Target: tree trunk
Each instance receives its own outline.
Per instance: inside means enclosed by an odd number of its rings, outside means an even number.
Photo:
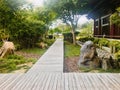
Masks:
[[[74,30],[72,28],[72,32],[73,44],[76,45],[76,36]]]

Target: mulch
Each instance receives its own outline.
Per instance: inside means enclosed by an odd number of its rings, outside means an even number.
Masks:
[[[64,72],[81,72],[77,64],[79,59],[79,56],[74,56],[76,57],[66,57],[64,63]]]

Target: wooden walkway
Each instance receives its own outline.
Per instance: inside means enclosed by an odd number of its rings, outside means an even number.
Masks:
[[[28,72],[29,73],[35,73],[33,74],[40,72],[63,72],[63,62],[64,56],[62,55],[64,55],[63,51],[64,53],[63,49],[64,51],[63,46],[63,40],[60,39],[56,40],[56,41],[47,51],[38,61]]]
[[[38,61],[27,73],[23,74],[0,74],[0,90],[120,90],[120,74],[104,73],[63,73],[63,52],[63,41],[61,40],[57,40],[48,50]]]

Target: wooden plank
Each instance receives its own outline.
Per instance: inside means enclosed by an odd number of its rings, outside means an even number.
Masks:
[[[83,74],[84,80],[86,84],[86,88],[90,90],[96,90],[94,83],[94,81],[90,79],[92,78],[88,76],[90,75],[88,74]]]
[[[84,80],[81,76],[82,74],[83,76],[82,72],[81,74],[78,74],[77,77],[79,81],[80,87],[81,85],[82,90],[87,90],[87,88],[86,88]]]
[[[36,90],[36,88],[40,82],[42,82],[44,78],[43,77],[43,73],[39,73],[34,81],[33,85],[31,86],[31,90]]]
[[[7,74],[1,79],[0,84],[1,87],[3,84],[4,83],[10,79],[13,75],[11,74]]]
[[[105,90],[106,89],[102,83],[101,80],[100,81],[98,77],[95,73],[94,76],[91,72],[91,79],[93,79],[98,89],[99,90]]]
[[[64,90],[69,90],[69,84],[68,77],[68,73],[64,73],[64,87],[65,85]]]
[[[64,90],[64,77],[63,73],[59,73],[58,75],[57,86],[56,90]]]
[[[96,74],[101,82],[102,82],[103,86],[105,86],[105,89],[108,90],[106,89],[111,90],[112,89],[109,83],[106,79],[106,78],[101,76],[103,75],[98,73]]]
[[[54,82],[53,83],[53,87],[49,90],[56,90],[57,88],[58,78],[59,74],[57,73],[55,73]]]
[[[115,88],[117,87],[115,87],[113,82],[109,79],[108,78],[106,74],[102,74],[101,77],[104,78],[108,85],[111,90],[114,90],[112,89],[117,90],[119,90]]]
[[[48,79],[47,80],[43,89],[45,90],[49,90],[47,89],[51,90],[49,87],[51,80],[53,74],[52,73],[48,73],[49,75]]]
[[[120,78],[117,78],[117,80],[112,76],[115,74],[107,74],[105,75],[104,75],[111,84],[112,86],[113,84],[113,88],[117,90],[120,89]]]
[[[79,73],[74,73],[74,77],[78,90],[82,90],[81,85],[77,76],[78,74]]]
[[[9,80],[9,81],[4,82],[4,84],[1,88],[0,86],[1,90],[3,88],[5,90],[11,90],[17,82],[21,79],[22,79],[22,76],[24,75],[20,74],[18,75],[13,75],[12,79],[11,76]]]
[[[43,83],[46,77],[46,74],[45,73],[41,73],[41,76],[37,78],[37,79],[33,87],[32,86],[32,90],[41,90],[38,88],[42,87],[42,83]]]
[[[42,83],[41,82],[41,86],[38,88],[36,89],[39,90],[44,90],[45,87],[48,80],[48,78],[51,78],[48,76],[52,76],[48,73],[45,73],[45,77]]]
[[[26,74],[21,78],[23,79],[18,80],[20,81],[16,83],[16,85],[11,89],[14,90],[24,90],[24,86],[25,87],[28,82],[29,84],[29,80],[35,76],[31,74],[26,75]]]
[[[72,75],[71,73],[68,73],[68,78],[69,90],[74,90],[73,86]]]

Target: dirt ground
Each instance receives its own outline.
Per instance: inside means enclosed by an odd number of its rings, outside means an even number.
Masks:
[[[65,58],[64,65],[64,72],[80,72],[79,68],[78,67],[77,63],[79,59],[79,57],[77,56],[75,57],[69,57]],[[31,61],[30,63],[26,63],[21,65],[22,68],[21,68],[18,70],[13,71],[13,73],[24,73],[33,66],[33,64]],[[38,60],[41,56],[36,54],[28,53],[30,54],[23,52],[16,52],[15,54],[23,56],[26,58],[36,58]],[[26,69],[26,67],[27,67],[27,68]]]
[[[16,53],[15,51],[15,54],[20,55],[26,58],[32,58],[39,59],[41,56],[38,54],[29,53],[17,51]]]
[[[64,65],[64,72],[81,72],[79,69],[78,64],[77,66],[78,59],[79,61],[79,56],[75,56],[77,57],[69,57],[65,58]]]
[[[25,63],[17,66],[20,67],[18,70],[15,70],[10,73],[26,73],[34,64],[31,62],[27,63]],[[21,56],[22,56],[26,58],[35,58],[37,61],[41,56],[40,55],[31,53],[27,53],[18,51],[14,53]]]

